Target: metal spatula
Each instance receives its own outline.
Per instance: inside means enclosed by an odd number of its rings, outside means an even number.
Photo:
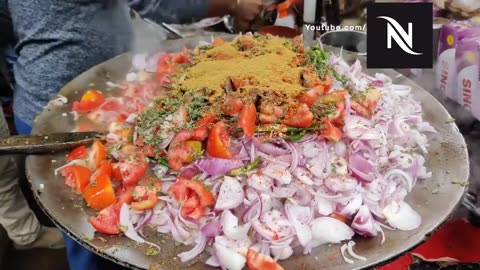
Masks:
[[[106,137],[104,133],[94,132],[69,132],[67,133],[55,133],[40,135],[30,135],[12,136],[4,139],[0,139],[0,155],[15,154],[44,154],[67,150],[74,148],[81,145],[88,145],[96,140],[105,141]]]

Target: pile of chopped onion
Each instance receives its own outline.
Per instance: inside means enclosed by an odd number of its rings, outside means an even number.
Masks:
[[[354,235],[371,238],[381,235],[385,241],[383,229],[414,230],[421,225],[421,217],[403,200],[419,180],[431,177],[425,166],[424,156],[427,152],[428,142],[425,133],[436,131],[422,118],[421,106],[412,96],[410,87],[391,84],[391,79],[381,73],[371,77],[363,74],[359,61],[349,67],[342,58],[332,55],[330,59],[332,67],[347,80],[347,84],[355,91],[364,91],[372,86],[383,94],[372,120],[357,115],[350,107],[348,98],[344,132],[346,138],[334,144],[316,135],[309,135],[297,142],[288,142],[281,139],[265,144],[255,139],[244,138],[233,141],[233,148],[238,150],[234,159],[228,160],[205,157],[184,169],[182,173],[199,174],[202,181],[211,186],[216,198],[216,205],[198,221],[181,217],[181,205],[169,196],[160,197],[161,202],[151,211],[140,216],[136,222],[125,221],[130,217],[123,206],[121,222],[129,228],[127,236],[138,242],[144,241],[138,234],[145,225],[155,228],[159,233],[170,233],[177,242],[194,246],[191,250],[178,255],[181,261],[187,262],[207,250],[211,255],[206,264],[227,269],[242,269],[246,263],[246,253],[248,249],[253,249],[277,260],[287,260],[293,253],[293,248],[301,247],[306,255],[320,245],[349,242],[340,247],[346,262],[353,263],[352,259],[367,260],[353,252],[354,242],[350,241]],[[263,161],[259,167],[239,177],[230,177],[225,174],[258,158]],[[166,167],[155,166],[154,171],[164,181],[166,190],[175,180],[175,173],[168,171]],[[134,58],[136,69],[142,69],[149,65],[144,55]],[[338,215],[344,217],[347,221],[337,219]],[[130,216],[138,215],[133,209]],[[347,251],[351,258],[345,256]]]

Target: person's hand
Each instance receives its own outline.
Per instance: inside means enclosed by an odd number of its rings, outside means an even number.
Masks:
[[[235,0],[237,3],[235,7],[232,11],[232,15],[235,19],[243,25],[254,20],[261,13],[263,9],[263,1],[261,0]]]

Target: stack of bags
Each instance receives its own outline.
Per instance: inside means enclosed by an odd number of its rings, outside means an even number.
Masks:
[[[480,22],[480,0],[433,0],[434,4],[435,4],[440,8],[445,10],[457,16],[465,18],[469,18],[473,21]]]
[[[476,118],[480,120],[480,72],[479,68],[480,64],[480,26],[470,21],[453,21],[443,26],[440,33],[436,71],[436,88],[440,90],[445,96],[461,105]]]

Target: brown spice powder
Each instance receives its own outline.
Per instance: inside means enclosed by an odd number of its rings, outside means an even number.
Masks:
[[[182,89],[193,91],[206,88],[212,91],[212,96],[210,98],[216,99],[224,95],[223,87],[228,78],[235,78],[239,79],[254,78],[255,84],[243,87],[246,93],[251,89],[257,89],[261,91],[275,91],[287,96],[294,96],[304,89],[301,79],[301,74],[304,68],[294,64],[298,56],[291,48],[290,43],[286,39],[270,37],[265,39],[256,41],[251,49],[244,51],[239,51],[236,42],[242,42],[238,40],[231,42],[227,42],[222,45],[212,48],[197,58],[197,63],[186,69],[187,79],[179,84]]]

